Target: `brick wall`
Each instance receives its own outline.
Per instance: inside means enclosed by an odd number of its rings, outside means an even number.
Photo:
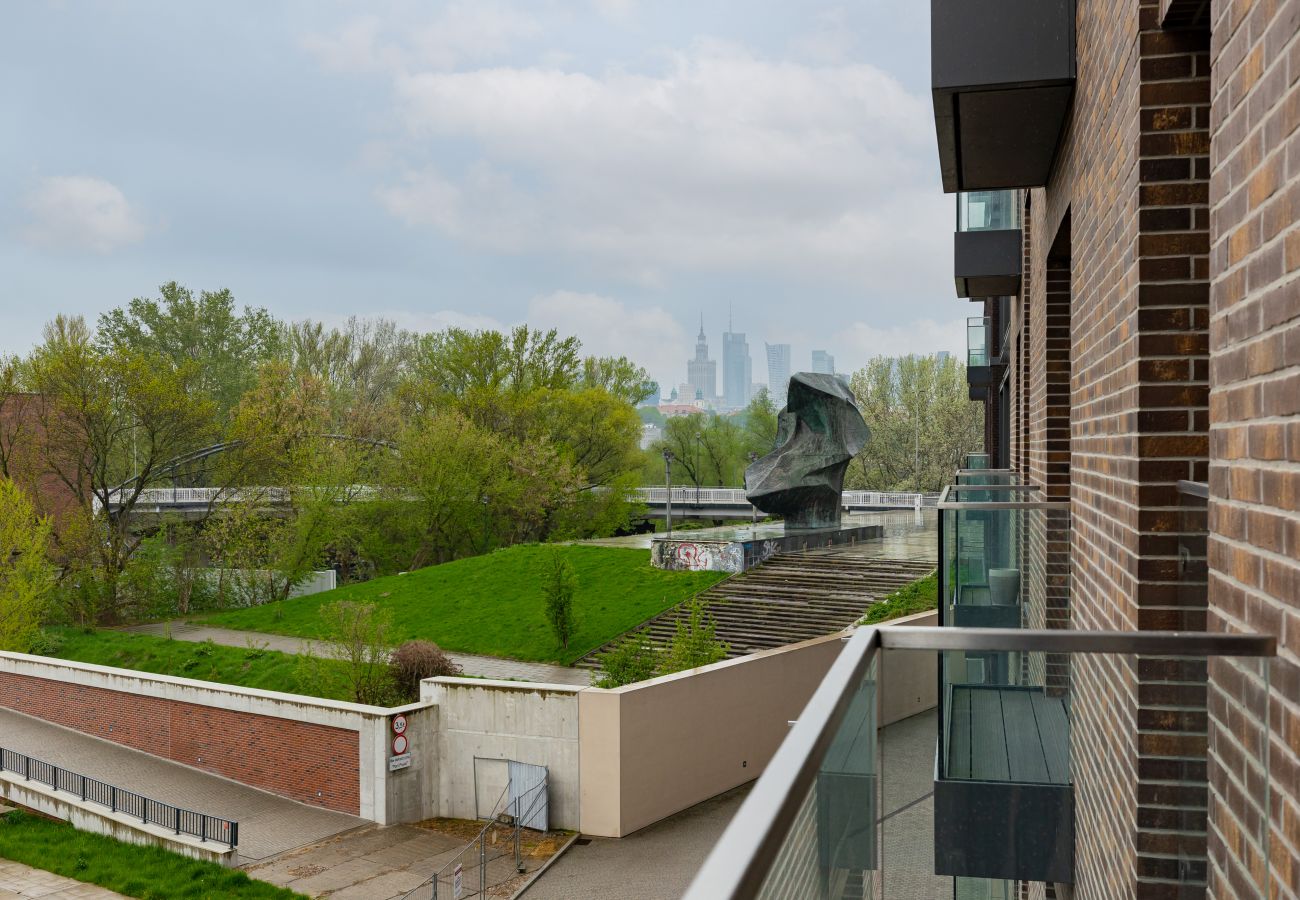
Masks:
[[[1295,277],[1300,264],[1300,53],[1300,2],[1211,2],[1212,40],[1210,322],[1210,456],[1209,627],[1214,630],[1268,632],[1280,637],[1279,657],[1272,665],[1273,689],[1269,704],[1268,785],[1259,759],[1268,737],[1260,709],[1262,682],[1255,665],[1217,662],[1210,672],[1210,894],[1215,897],[1250,896],[1264,870],[1263,847],[1266,834],[1271,844],[1271,897],[1300,898],[1300,592],[1300,284]]]
[[[356,815],[360,813],[359,733],[351,730],[46,679],[0,671],[0,706],[232,779],[298,801]]]

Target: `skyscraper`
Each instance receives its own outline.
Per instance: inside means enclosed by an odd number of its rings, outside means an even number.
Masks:
[[[835,361],[833,355],[823,350],[813,350],[811,356],[811,370],[814,373],[829,374],[835,374]]]
[[[738,409],[747,405],[752,374],[752,362],[745,334],[732,331],[732,324],[729,316],[728,331],[723,334],[723,400],[725,408]]]
[[[786,400],[791,372],[791,345],[787,343],[781,344],[765,344],[767,357],[769,391],[773,400],[778,407],[784,406]]]
[[[703,317],[701,313],[700,331],[697,340],[694,359],[688,361],[688,375],[687,382],[693,390],[694,397],[711,404],[717,397],[717,362],[708,357],[708,347],[703,325]]]

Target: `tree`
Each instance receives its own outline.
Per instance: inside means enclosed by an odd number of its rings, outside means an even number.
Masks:
[[[96,347],[82,319],[59,316],[46,329],[43,342],[34,350],[27,364],[29,385],[40,397],[33,414],[40,443],[41,476],[61,485],[90,520],[88,538],[81,546],[94,557],[94,565],[82,569],[97,581],[98,613],[111,622],[118,616],[117,582],[138,545],[131,526],[135,508],[144,490],[161,474],[164,463],[211,440],[214,411],[211,401],[192,392],[194,361],[178,362],[121,346],[108,353]]]
[[[55,571],[46,554],[50,533],[50,519],[38,516],[32,503],[11,479],[0,477],[0,650],[27,652],[48,610],[56,578]]]
[[[389,634],[390,627],[388,617],[373,604],[362,604],[346,601],[335,601],[322,607],[321,612],[326,634],[329,640],[328,656],[342,663],[347,694],[357,703],[383,705],[395,698],[389,658],[392,649]]]
[[[576,630],[573,601],[577,586],[577,576],[570,562],[559,549],[553,548],[549,556],[543,584],[547,620],[562,648],[567,651],[571,638]]]
[[[678,617],[674,635],[659,666],[659,674],[667,674],[708,665],[725,659],[730,649],[728,644],[716,638],[716,623],[703,601],[697,597],[687,602],[685,609],[686,615]]]
[[[433,642],[421,640],[407,640],[392,652],[390,659],[391,676],[404,702],[416,702],[419,698],[421,681],[429,678],[460,675],[463,669]]]
[[[229,289],[194,293],[173,281],[159,287],[160,298],[134,298],[126,308],[117,308],[100,316],[96,343],[104,354],[119,350],[170,360],[174,367],[197,363],[189,369],[195,389],[213,400],[218,414],[223,417],[234,411],[240,397],[254,383],[258,365],[281,352],[281,327],[265,309],[247,307],[239,312]]]
[[[964,365],[951,358],[909,356],[896,358],[877,357],[852,376],[852,387],[871,433],[867,444],[850,466],[845,485],[853,489],[938,491],[949,482],[963,455],[979,448],[983,429],[982,406],[969,402]]]

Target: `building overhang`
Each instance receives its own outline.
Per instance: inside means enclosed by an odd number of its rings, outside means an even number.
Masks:
[[[931,0],[932,96],[943,186],[946,192],[1044,186],[1048,180],[1071,103],[1075,80],[1075,0]]]
[[[1017,294],[1020,288],[1022,267],[1021,229],[1001,229],[982,231],[959,231],[954,233],[954,275],[957,297],[982,298]]]

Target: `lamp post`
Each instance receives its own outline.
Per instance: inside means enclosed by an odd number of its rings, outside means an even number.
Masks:
[[[748,460],[751,466],[758,460],[760,454],[752,451],[748,453]],[[756,526],[757,518],[757,508],[751,501],[752,520],[752,524]],[[747,482],[745,486],[747,490]]]
[[[697,508],[697,518],[699,515],[698,509],[700,505],[700,463],[703,441],[702,435],[696,433],[695,438],[695,464],[694,468],[695,496],[695,505]]]
[[[672,530],[672,493],[671,470],[671,463],[675,457],[672,451],[668,449],[664,449],[662,453],[665,466],[665,474],[667,495],[666,498],[666,533],[671,536]]]

